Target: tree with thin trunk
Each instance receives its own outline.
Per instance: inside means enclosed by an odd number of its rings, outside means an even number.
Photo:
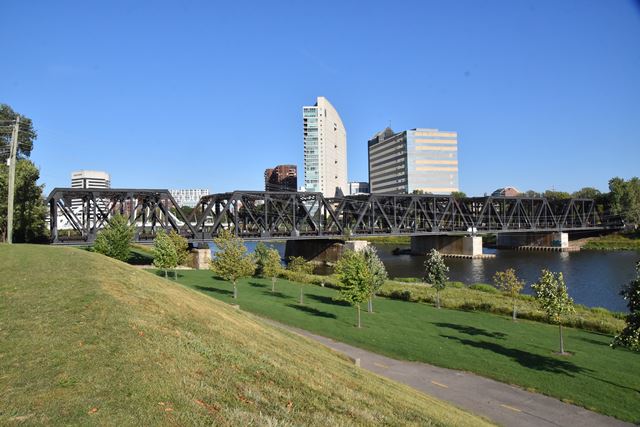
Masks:
[[[179,234],[175,230],[171,230],[171,231],[168,235],[172,242],[176,252],[177,260],[177,265],[185,265],[189,257],[189,247],[188,240]]]
[[[493,279],[495,286],[506,294],[511,296],[513,305],[512,319],[515,321],[517,316],[516,311],[516,306],[517,298],[526,283],[518,278],[514,269],[510,268],[504,271],[499,271],[494,274]]]
[[[367,263],[367,266],[371,275],[370,292],[368,300],[368,312],[373,314],[373,299],[378,291],[386,281],[388,277],[386,269],[384,265],[380,259],[374,246],[369,245],[363,250],[363,254]]]
[[[640,261],[636,266],[636,278],[633,280],[621,291],[621,295],[627,300],[627,305],[630,313],[625,317],[626,325],[620,334],[615,337],[612,346],[621,346],[629,348],[630,350],[640,352]]]
[[[440,309],[440,291],[445,289],[448,276],[449,268],[444,262],[442,255],[435,249],[431,249],[427,256],[425,263],[424,262],[425,270],[424,281],[432,286],[436,291],[436,307]]]
[[[288,262],[287,269],[289,272],[289,277],[300,285],[300,297],[299,302],[301,305],[304,304],[304,283],[307,279],[307,275],[312,273],[314,266],[302,257],[290,257]]]
[[[178,257],[172,238],[162,229],[158,231],[154,240],[153,253],[153,265],[158,268],[164,271],[165,278],[167,278],[167,270],[172,269],[175,269],[178,263]],[[176,275],[174,270],[174,280]]]
[[[280,254],[275,248],[267,248],[263,259],[262,260],[262,276],[271,278],[272,283],[272,287],[271,292],[275,292],[275,285],[277,277],[281,275],[283,271]]]
[[[361,329],[361,313],[360,304],[368,299],[371,294],[372,275],[363,252],[357,252],[349,250],[344,253],[336,264],[335,271],[339,279],[341,285],[340,294],[340,298],[345,301],[356,307],[357,311],[357,327]]]
[[[547,315],[549,321],[559,325],[560,350],[559,354],[563,355],[567,355],[564,349],[564,345],[562,321],[564,316],[574,312],[573,300],[568,294],[567,288],[562,273],[554,273],[547,270],[543,269],[538,282],[532,285],[537,300],[541,308]]]
[[[241,239],[235,236],[228,230],[223,230],[218,237],[213,240],[218,249],[215,253],[211,262],[211,267],[212,271],[226,281],[231,281],[233,285],[233,298],[237,300],[237,281],[242,278],[252,276],[256,267],[255,262],[253,257],[247,253],[247,249]]]
[[[264,272],[264,263],[266,262],[267,252],[269,248],[262,242],[258,242],[253,253],[255,260],[256,264],[255,277],[265,277]]]

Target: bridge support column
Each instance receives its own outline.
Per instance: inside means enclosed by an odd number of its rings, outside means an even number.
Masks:
[[[432,236],[413,236],[411,239],[411,253],[415,255],[424,255],[432,249],[436,249],[441,253],[447,255],[457,255],[474,258],[482,256],[482,237],[478,236],[459,236],[436,235]]]
[[[514,248],[527,247],[554,248],[565,249],[569,247],[569,237],[568,233],[562,232],[545,232],[535,233],[526,232],[524,233],[498,233],[497,237],[496,246],[499,248]]]
[[[287,260],[293,256],[300,256],[309,261],[324,262],[336,262],[340,257],[343,251],[344,242],[340,240],[330,239],[300,239],[298,240],[287,240],[285,248],[285,259]]]

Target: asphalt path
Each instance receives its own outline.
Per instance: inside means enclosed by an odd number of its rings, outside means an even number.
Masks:
[[[362,368],[382,376],[410,386],[420,391],[445,401],[504,426],[532,427],[547,426],[629,426],[633,425],[616,419],[590,411],[581,407],[565,403],[559,400],[467,372],[452,370],[423,363],[397,360],[365,350],[293,327],[265,319],[268,323],[309,338],[349,357]]]

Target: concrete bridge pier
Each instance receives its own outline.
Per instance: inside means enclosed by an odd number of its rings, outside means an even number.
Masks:
[[[520,248],[524,247],[531,248],[557,248],[560,250],[569,248],[569,235],[565,232],[524,232],[522,233],[498,233],[497,236],[496,246],[499,248]]]
[[[357,251],[362,250],[369,245],[367,241],[347,241],[332,239],[300,239],[296,240],[287,240],[285,248],[285,260],[292,256],[301,256],[307,260],[322,263],[332,263],[337,262],[345,250],[353,250]]]
[[[413,236],[411,239],[411,253],[415,255],[424,255],[432,249],[436,249],[441,253],[445,255],[450,255],[467,257],[472,258],[482,256],[482,237],[478,236],[432,235],[434,236]]]

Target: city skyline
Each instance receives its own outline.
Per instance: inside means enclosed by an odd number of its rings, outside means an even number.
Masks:
[[[95,7],[9,4],[4,11],[7,17],[29,16],[34,28],[27,34],[10,19],[0,32],[19,35],[23,54],[5,72],[0,84],[1,101],[32,119],[39,134],[32,157],[39,168],[47,191],[65,184],[71,171],[80,168],[111,171],[114,187],[210,188],[213,192],[263,188],[261,173],[245,173],[278,164],[302,165],[300,108],[320,94],[337,106],[348,133],[349,181],[367,181],[367,140],[386,125],[398,130],[425,127],[456,130],[465,147],[460,153],[460,190],[475,196],[506,186],[543,191],[550,188],[571,191],[590,185],[605,191],[612,176],[627,178],[639,174],[634,160],[640,156],[640,84],[634,73],[640,66],[635,42],[640,36],[640,14],[633,1],[608,5],[575,1],[558,5],[553,2],[481,5],[471,2],[448,5],[370,3],[366,9],[344,4],[339,17],[322,10],[305,22],[306,7],[256,5],[248,14],[241,6],[170,8],[162,3],[153,10],[143,6]],[[314,49],[302,30],[321,21],[333,29],[321,41],[332,49]],[[370,23],[384,18],[405,20],[407,31],[382,35],[370,31]],[[405,58],[402,67],[371,67],[384,55]],[[269,100],[268,106],[247,122],[246,111],[260,99]],[[176,173],[171,177],[158,166],[172,159]],[[218,14],[228,17],[218,26],[207,25]],[[370,44],[357,43],[362,34],[368,34]],[[177,56],[170,59],[162,53],[169,49]],[[423,16],[433,17],[426,26]]]

